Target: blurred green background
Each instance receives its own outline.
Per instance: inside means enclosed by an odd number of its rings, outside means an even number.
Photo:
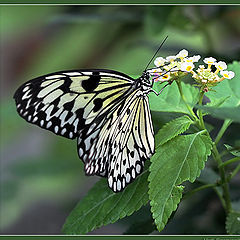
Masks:
[[[0,233],[5,234],[60,234],[65,219],[76,204],[87,192],[99,177],[85,177],[83,170],[83,165],[77,156],[76,141],[71,141],[54,135],[24,121],[16,112],[13,95],[18,86],[28,80],[43,74],[64,70],[91,68],[106,68],[120,71],[133,76],[141,74],[149,60],[163,39],[168,35],[168,39],[160,51],[161,56],[173,55],[184,48],[189,50],[191,55],[211,56],[229,63],[233,60],[239,60],[240,52],[240,6],[123,6],[66,6],[2,6],[0,8],[0,34],[1,40],[0,51],[1,97],[0,115],[1,132],[0,213]],[[189,234],[224,233],[224,215],[219,201],[211,190],[206,190],[189,200],[182,202],[174,218],[161,234]],[[130,217],[113,224],[94,231],[90,234],[106,234],[141,233],[141,221],[138,225],[139,217],[146,221],[150,218],[149,209],[147,205],[137,213]],[[238,138],[239,124],[233,124],[229,130],[229,134],[222,140],[231,144]],[[233,197],[239,200],[239,175],[234,181],[231,187]],[[163,123],[174,116],[167,114],[162,114],[158,119]],[[209,118],[210,124],[217,127],[221,125],[222,121]]]

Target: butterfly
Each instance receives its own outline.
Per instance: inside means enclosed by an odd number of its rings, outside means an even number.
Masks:
[[[149,105],[148,93],[152,91],[153,83],[150,72],[145,69],[139,78],[134,79],[127,75],[118,71],[99,69],[91,70],[62,71],[38,77],[27,82],[18,88],[14,95],[18,114],[28,122],[35,124],[56,134],[71,139],[77,139],[77,146],[79,158],[83,160],[86,175],[96,175],[108,178],[108,185],[115,192],[120,192],[138,176],[143,170],[145,161],[151,157],[154,153],[154,134]]]

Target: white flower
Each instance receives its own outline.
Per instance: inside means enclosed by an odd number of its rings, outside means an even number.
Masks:
[[[209,58],[206,58],[202,61],[205,61],[203,62],[209,65],[211,65],[215,63],[216,61],[216,59],[212,57],[207,57]]]
[[[230,79],[234,78],[235,74],[233,71],[221,71],[220,74],[225,78]]]
[[[227,65],[224,61],[220,61],[216,63],[215,62],[215,67],[219,70],[221,71],[227,69]]]
[[[194,65],[192,62],[183,62],[185,63],[181,64],[181,69],[182,71],[191,72],[195,66]]]
[[[164,58],[161,57],[159,57],[155,59],[154,64],[158,67],[162,66],[162,64],[163,66],[166,61]]]
[[[184,58],[188,56],[188,51],[185,49],[181,50],[176,56],[178,58]]]
[[[170,56],[166,57],[167,62],[173,62],[176,58],[176,56]]]
[[[191,57],[188,57],[184,58],[184,61],[187,62],[198,62],[201,57],[200,55],[195,55]]]

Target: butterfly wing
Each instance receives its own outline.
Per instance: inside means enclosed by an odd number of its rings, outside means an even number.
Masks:
[[[115,111],[104,118],[106,119],[99,119],[97,123],[84,131],[82,136],[79,136],[78,142],[79,156],[85,161],[85,170],[86,174],[91,175],[95,174],[108,177],[109,187],[115,192],[121,191],[139,175],[142,171],[144,166],[144,162],[151,157],[154,151],[154,136],[150,112],[149,108],[148,97],[141,90],[137,89],[129,95],[122,104],[118,105],[114,110]]]
[[[58,135],[60,135],[72,139],[77,137],[86,126],[90,126],[94,119],[100,116],[105,116],[107,112],[111,111],[111,108],[123,100],[130,90],[134,80],[126,75],[115,71],[103,70],[85,70],[83,71],[58,72],[56,73],[47,75],[31,80],[20,87],[16,92],[14,96],[16,103],[18,113],[27,121],[34,124],[51,131]]]
[[[113,191],[117,192],[121,191],[142,172],[145,160],[150,158],[154,150],[154,144],[153,131],[148,101],[148,97],[134,83],[135,80],[124,74],[115,71],[103,70],[86,70],[82,71],[60,72],[53,74],[47,75],[31,80],[20,87],[16,92],[14,96],[16,103],[18,113],[27,121],[65,137],[72,139],[78,137],[78,151],[79,157],[85,162],[85,171],[87,175],[98,175],[108,177],[109,186]]]

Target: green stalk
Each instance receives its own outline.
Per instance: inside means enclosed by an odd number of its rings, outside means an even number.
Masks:
[[[223,190],[223,196],[220,196],[219,192],[218,195],[222,203],[226,213],[227,215],[232,209],[229,191],[228,180],[226,176],[224,166],[222,166],[223,163],[220,155],[216,146],[216,144],[214,141],[212,151],[213,157],[217,163],[218,166],[221,179],[221,186]],[[210,135],[205,126],[201,109],[200,108],[198,112],[199,114],[199,120],[198,118],[195,114],[192,109],[187,102],[182,89],[181,82],[179,79],[177,82],[178,89],[182,99],[186,106],[190,114],[191,119],[195,121],[199,130],[206,130],[206,133],[209,138],[212,139]],[[219,132],[218,135],[217,140],[219,141],[229,125],[231,124],[230,122],[226,122]],[[203,92],[201,88],[200,90],[199,103],[197,104],[202,105],[202,101],[204,96],[204,90]],[[203,189],[202,187],[200,190]]]
[[[217,189],[215,186],[214,190],[218,196],[220,200],[225,211],[226,211],[226,206],[225,201],[221,194]]]
[[[198,113],[199,117],[200,125],[202,129],[205,129],[205,125],[203,119],[202,110],[200,109],[199,108]],[[201,106],[202,104],[203,99],[204,95],[204,92],[201,87],[200,91],[200,95],[198,104]]]
[[[240,163],[229,176],[227,179],[228,182],[235,176],[240,169]]]
[[[187,102],[184,94],[182,88],[181,81],[176,81],[179,91],[180,94],[182,99],[188,110],[190,114],[189,115],[193,121],[199,120],[198,119],[190,106]]]
[[[224,167],[219,167],[222,165],[222,161],[220,155],[218,151],[215,143],[213,144],[213,148],[212,150],[213,156],[218,165],[220,175],[221,179],[221,184],[223,191],[223,196],[225,200],[226,207],[225,209],[227,215],[232,209],[230,196],[229,191],[228,181],[227,180]]]
[[[201,191],[201,190],[209,188],[213,188],[217,186],[217,184],[208,184],[201,186],[190,191],[183,196],[183,199],[185,199],[191,196],[197,192]]]
[[[225,132],[232,122],[232,120],[228,119],[226,119],[223,124],[219,132],[218,133],[218,134],[215,140],[216,145],[217,145]]]
[[[224,162],[220,165],[218,166],[220,167],[224,167],[230,164],[235,162],[240,161],[240,157],[235,157],[231,159]]]

